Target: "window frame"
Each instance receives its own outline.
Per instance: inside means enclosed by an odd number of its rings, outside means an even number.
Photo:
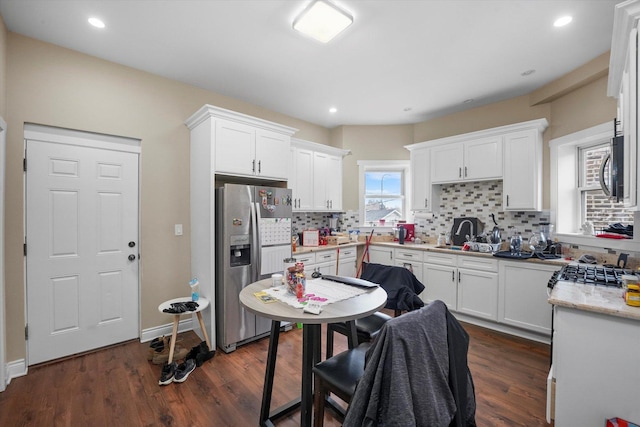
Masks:
[[[385,226],[371,225],[365,223],[366,216],[365,209],[365,199],[367,196],[365,193],[365,172],[401,172],[402,176],[402,193],[404,219],[409,223],[413,223],[413,215],[410,209],[411,203],[411,181],[410,160],[357,160],[359,171],[359,226],[360,230],[369,230],[373,229],[380,230],[389,231],[393,229],[395,224],[385,224]]]
[[[580,230],[582,214],[581,212],[582,192],[578,190],[581,183],[579,161],[579,147],[593,147],[610,141],[613,135],[612,124],[608,122],[549,141],[550,157],[550,195],[551,221],[555,226],[555,234],[559,241],[570,244],[603,248],[637,251],[640,240],[640,233],[635,233],[634,238],[625,240],[603,239],[588,235],[583,235]],[[640,214],[635,206],[634,211],[634,229],[640,225]]]

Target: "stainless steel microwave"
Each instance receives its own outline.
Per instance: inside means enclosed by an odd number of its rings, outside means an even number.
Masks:
[[[624,136],[620,134],[617,129],[618,122],[614,120],[614,136],[611,141],[611,148],[610,153],[606,155],[601,164],[599,176],[601,186],[605,195],[619,202],[623,200],[624,196]],[[609,167],[607,168],[608,163]]]

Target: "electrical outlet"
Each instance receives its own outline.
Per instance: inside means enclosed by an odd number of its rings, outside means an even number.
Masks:
[[[176,236],[180,236],[183,235],[183,231],[182,224],[175,224],[175,234]]]

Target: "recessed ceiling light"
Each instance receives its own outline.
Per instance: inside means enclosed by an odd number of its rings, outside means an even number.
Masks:
[[[555,21],[553,25],[556,27],[560,27],[564,26],[568,24],[572,21],[572,17],[570,16],[565,16],[560,18],[559,18]]]
[[[93,17],[92,17],[88,19],[88,22],[93,26],[97,28],[105,28],[105,23],[101,20],[97,18]]]
[[[412,110],[412,107],[406,107],[402,110],[405,112],[408,112]]]
[[[329,110],[330,113],[335,113],[337,112],[337,108],[333,107],[332,106]]]
[[[353,17],[325,0],[316,0],[299,15],[293,22],[293,28],[298,31],[323,43],[326,43],[335,37],[353,22]]]
[[[525,77],[530,75],[534,73],[535,73],[536,70],[534,69],[530,69],[521,73],[521,76]]]

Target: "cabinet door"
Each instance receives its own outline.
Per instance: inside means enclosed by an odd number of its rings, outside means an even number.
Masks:
[[[474,316],[490,320],[496,321],[498,317],[498,275],[495,273],[464,269],[458,269],[458,311]]]
[[[215,173],[224,173],[254,176],[256,170],[255,155],[255,130],[253,127],[233,122],[222,120],[217,120],[215,127]],[[284,155],[288,155],[288,151]]]
[[[395,259],[395,265],[405,268],[412,272],[417,279],[423,284],[423,263],[409,260]]]
[[[533,211],[541,210],[542,204],[542,142],[537,136],[536,130],[526,130],[505,135],[504,146],[505,151],[504,160],[503,199],[503,206],[505,210],[517,210]]]
[[[293,209],[298,211],[303,210],[312,210],[312,201],[313,187],[312,183],[313,165],[313,151],[299,148],[292,148],[292,159],[290,167],[292,171],[292,179],[289,186],[292,190],[293,204]]]
[[[256,130],[255,147],[256,175],[267,178],[272,178],[286,180],[290,155],[290,137],[279,133],[263,130]]]
[[[327,160],[327,167],[326,174],[324,178],[327,182],[326,191],[326,197],[328,201],[328,210],[338,211],[342,210],[342,158],[335,156],[329,156]]]
[[[320,211],[328,211],[327,187],[328,181],[327,173],[329,165],[329,155],[324,153],[314,152],[313,177],[313,209]]]
[[[393,248],[382,247],[378,246],[370,246],[368,249],[369,259],[367,262],[367,258],[365,255],[365,262],[387,265],[394,265],[394,252]]]
[[[463,177],[468,180],[491,179],[498,179],[503,177],[503,146],[502,135],[496,137],[484,138],[472,141],[468,141],[464,143],[464,164]]]
[[[357,257],[342,258],[342,255],[339,260],[338,273],[339,276],[355,277],[357,273]]]
[[[500,280],[499,305],[499,321],[508,324],[529,330],[549,335],[551,334],[551,320],[552,306],[548,303],[547,284],[553,272],[559,269],[559,266],[534,265],[523,265],[523,263],[515,262],[501,261],[499,269]]]
[[[425,291],[421,294],[421,298],[427,303],[436,300],[441,300],[446,304],[449,310],[457,311],[457,280],[456,276],[457,270],[455,267],[424,263],[423,268],[423,283],[425,286]]]
[[[428,148],[411,151],[411,163],[412,185],[412,210],[419,211],[432,211],[431,205],[432,199],[431,192],[430,153]]]
[[[433,183],[454,182],[462,180],[463,164],[463,143],[452,143],[430,148],[431,182]]]

